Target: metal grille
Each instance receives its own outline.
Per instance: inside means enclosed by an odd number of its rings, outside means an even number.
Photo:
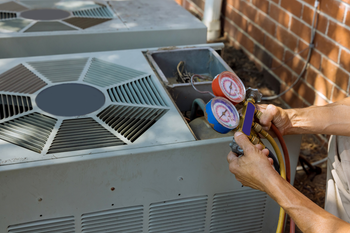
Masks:
[[[91,64],[87,73],[83,81],[102,87],[104,87],[119,83],[146,74],[143,72],[139,71],[123,66],[104,61],[93,57]]]
[[[138,138],[145,132],[163,116],[168,110],[166,109],[161,109],[141,107],[121,106],[111,105],[102,112],[98,114],[98,117],[112,128],[132,142],[133,142]]]
[[[17,14],[15,13],[4,12],[0,12],[0,19],[3,20],[17,18]]]
[[[64,120],[54,140],[49,149],[48,154],[65,152],[72,151],[91,149],[107,147],[123,145],[126,144],[114,135],[104,128],[92,118],[80,118],[82,119]]]
[[[22,113],[32,110],[32,106],[30,97],[22,96],[8,95],[0,94],[0,120]]]
[[[108,19],[113,18],[113,15],[107,7],[100,7],[96,8],[87,9],[83,10],[75,11],[72,12],[75,17],[92,18],[101,18]]]
[[[11,2],[7,2],[7,3],[0,4],[0,10],[6,11],[10,11],[17,12],[26,10],[29,9],[19,4],[12,1]]]
[[[55,233],[75,233],[75,229],[74,218],[73,216],[69,217],[65,217],[52,219],[36,221],[16,225],[12,225],[8,227],[8,233],[42,233],[46,232]]]
[[[0,139],[7,141],[14,144],[36,152],[40,154],[56,122],[56,119],[37,113],[33,113],[16,119],[9,121],[0,124]]]
[[[75,59],[59,60],[51,61],[35,62],[27,63],[33,68],[52,82],[55,83],[59,82],[76,81],[79,79],[80,75],[81,74],[88,59],[86,58],[83,58],[79,59]]]
[[[22,19],[8,19],[10,20],[6,20],[0,21],[0,27],[1,29],[13,32],[18,32],[27,26],[31,23],[31,21]]]
[[[210,232],[213,233],[235,233],[262,232],[262,229],[267,195],[263,192],[251,189],[248,189],[243,191],[239,191],[214,195],[211,219]]]
[[[32,94],[37,91],[43,87],[47,85],[46,83],[21,64],[5,72],[0,75],[0,91],[18,92],[19,93]]]
[[[82,215],[82,232],[89,233],[112,232],[131,232],[135,233],[138,232],[142,233],[143,223],[143,206],[136,206],[134,207],[120,208],[116,209],[103,211],[92,213]]]
[[[84,29],[103,23],[112,19],[91,18],[71,18],[64,20],[64,21],[79,28]]]
[[[74,30],[78,30],[65,24],[58,22],[37,22],[26,30],[23,32],[35,32],[54,31],[61,31]]]
[[[147,76],[138,80],[133,81],[129,83],[112,88],[107,90],[110,97],[113,102],[119,102],[137,104],[154,105],[163,106],[167,106],[159,93],[152,80],[151,76]]]
[[[191,198],[155,203],[150,205],[149,228],[148,232],[152,233],[175,232],[205,232],[205,222],[207,203],[207,196],[200,196],[202,197]]]

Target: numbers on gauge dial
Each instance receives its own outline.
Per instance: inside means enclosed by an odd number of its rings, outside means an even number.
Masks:
[[[232,109],[223,103],[219,102],[218,102],[214,104],[214,111],[218,121],[225,126],[230,128],[231,127],[235,126],[237,121],[232,111]]]
[[[234,99],[241,98],[242,96],[241,92],[240,94],[240,89],[238,85],[237,85],[235,81],[228,77],[224,77],[220,79],[221,83],[221,86],[223,90],[223,92],[231,98]]]

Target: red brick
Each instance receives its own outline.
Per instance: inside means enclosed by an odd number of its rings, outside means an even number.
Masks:
[[[249,18],[251,20],[256,23],[258,20],[258,14],[257,10],[246,2],[245,1],[241,1],[239,11]]]
[[[301,97],[305,99],[308,103],[313,104],[314,100],[315,100],[316,92],[304,82],[304,80],[300,79],[293,88]]]
[[[328,57],[335,62],[338,62],[339,50],[339,46],[327,38],[322,35],[323,34],[316,33],[315,39],[314,40],[315,48],[319,50],[320,52]]]
[[[203,11],[204,11],[205,3],[203,0],[190,0]]]
[[[289,27],[290,17],[290,16],[287,12],[275,5],[271,4],[270,9],[269,16],[270,14],[271,18],[275,20],[282,25],[287,28]]]
[[[183,3],[183,7],[189,11],[194,13],[195,14],[199,16],[197,17],[203,18],[203,12],[198,6],[193,3],[188,1],[189,0],[185,0]]]
[[[296,37],[290,33],[290,32],[283,28],[279,26],[277,26],[276,33],[276,38],[286,46],[292,50],[294,50],[296,48],[297,42],[297,37]]]
[[[289,90],[286,94],[282,95],[281,99],[282,98],[291,108],[300,108],[304,107],[305,104],[304,103],[299,97],[299,96],[295,94],[292,90]],[[281,84],[281,92],[287,89],[288,87],[284,86],[286,85]]]
[[[313,104],[313,105],[318,106],[323,106],[329,104],[328,102],[319,95],[316,93],[315,100]]]
[[[258,8],[260,10],[266,13],[268,13],[269,5],[269,1],[265,0],[252,0],[252,4]]]
[[[226,4],[231,6],[237,9],[239,9],[240,4],[240,0],[226,0]],[[223,3],[224,5],[224,2]]]
[[[260,44],[264,44],[264,33],[258,28],[252,24],[250,23],[247,28],[247,33]]]
[[[339,43],[347,48],[350,48],[350,39],[349,41],[350,35],[350,31],[341,25],[338,24],[334,22],[330,21],[329,24],[328,33],[327,35],[332,39]]]
[[[234,10],[230,7],[226,7],[225,12],[225,16],[232,21],[239,27],[246,32],[248,23],[246,19],[244,18]]]
[[[291,31],[295,33],[295,34],[301,38],[306,41],[310,41],[311,35],[311,28],[301,21],[293,17],[292,16],[291,23]]]
[[[309,6],[304,5],[303,15],[302,18],[304,22],[311,26],[313,20],[314,12],[313,8],[307,7]],[[317,29],[318,30],[323,33],[325,33],[327,28],[328,23],[328,19],[325,16],[318,14]]]
[[[348,26],[350,26],[350,9],[347,9],[347,12],[345,20],[345,24]]]
[[[275,35],[276,25],[269,17],[264,14],[259,12],[258,20],[257,24],[261,27],[268,33],[273,36]]]
[[[341,52],[340,58],[340,62],[339,62],[341,67],[342,67],[348,71],[350,72],[350,52],[349,52],[346,50],[342,49]]]
[[[341,88],[344,90],[346,90],[348,86],[349,78],[349,74],[339,68],[336,64],[332,62],[328,59],[324,57],[322,58],[321,71],[329,80],[330,80],[336,84]]]
[[[331,83],[322,76],[319,72],[315,70],[311,67],[310,66],[307,70],[306,77],[306,82],[310,84],[312,86],[318,91],[323,94],[323,95],[329,99],[331,98],[331,94],[333,86],[333,84]]]
[[[238,42],[246,49],[251,53],[253,53],[254,49],[254,47],[255,43],[245,35],[239,31],[237,30],[235,35],[234,38],[237,42]]]
[[[315,0],[302,0],[305,2],[309,4],[310,5],[314,5]]]
[[[265,37],[265,41],[264,45],[267,50],[280,60],[284,59],[283,58],[284,51],[284,47],[278,43],[275,39],[267,35]]]
[[[291,85],[295,79],[294,78],[292,72],[283,65],[278,61],[274,59],[272,61],[271,70],[282,80],[288,85]]]
[[[320,69],[321,61],[321,54],[313,49],[311,53],[311,55],[309,63],[317,69]],[[306,60],[308,55],[309,49],[305,49],[309,47],[309,45],[304,42],[300,40],[299,39],[299,43],[297,52],[302,52],[300,51],[304,50],[303,52],[299,54],[302,57]]]
[[[331,98],[332,102],[334,102],[339,101],[347,97],[346,93],[345,93],[341,90],[334,86],[333,94],[332,96],[332,100]]]
[[[281,0],[281,7],[282,7],[293,14],[294,15],[300,18],[301,16],[302,8],[302,4],[299,2],[295,0]]]
[[[345,11],[346,9],[346,5],[340,2],[333,0],[321,0],[319,8],[321,12],[323,12],[328,15],[337,20],[341,22],[343,20]]]
[[[277,5],[279,2],[279,0],[272,0],[273,3],[274,1]]]
[[[285,54],[284,60],[285,64],[289,66],[292,70],[298,74],[300,74],[305,64],[305,61],[304,61],[297,56],[296,54],[292,53],[291,52],[287,50]]]
[[[183,0],[175,0],[181,7],[183,3]]]

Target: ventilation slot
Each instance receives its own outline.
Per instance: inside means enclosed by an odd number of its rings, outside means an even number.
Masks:
[[[54,83],[61,82],[76,81],[79,79],[80,75],[81,74],[88,59],[84,58],[82,59],[59,60],[53,61],[35,62],[27,63],[33,68],[52,82]]]
[[[184,199],[171,201],[167,201],[153,204],[150,205],[149,230],[150,233],[154,232],[204,232],[205,228],[205,222],[207,203],[207,196],[203,196],[201,197]]]
[[[29,70],[21,64],[5,72],[0,75],[0,91],[16,92],[20,93],[31,94],[35,92],[43,87],[47,85],[44,81],[39,78]]]
[[[146,74],[143,72],[139,71],[123,66],[107,62],[99,59],[93,58],[91,64],[87,73],[83,81],[102,87],[104,87],[119,83]]]
[[[107,21],[111,20],[112,19],[108,19],[92,18],[71,18],[64,20],[64,21],[79,28],[84,29],[98,25]]]
[[[17,12],[26,10],[29,9],[19,4],[12,1],[11,2],[7,2],[7,3],[0,4],[0,10],[5,11],[10,11]]]
[[[78,11],[74,11],[72,12],[74,16],[78,17],[93,18],[113,18],[113,14],[111,13],[107,7],[100,7],[96,8],[88,9]]]
[[[151,77],[150,76],[140,79],[108,90],[108,94],[113,102],[119,102],[137,104],[153,105],[162,106],[166,106],[166,105],[154,84]]]
[[[36,152],[40,154],[57,120],[46,116],[38,113],[34,113],[9,121],[0,124],[0,139],[7,141],[14,144]]]
[[[126,144],[118,138],[107,130],[101,126],[101,125],[91,118],[81,118],[83,119],[64,120],[48,152],[48,154],[65,152],[72,151],[91,149],[123,145]]]
[[[15,13],[1,12],[0,13],[0,20],[12,19],[17,17],[17,14]]]
[[[211,219],[210,232],[213,233],[227,233],[262,232],[262,228],[267,195],[260,191],[249,189],[247,190],[214,195]]]
[[[37,32],[54,31],[61,31],[74,30],[78,30],[76,29],[59,22],[38,22],[26,30],[24,31],[27,32]]]
[[[163,116],[168,110],[166,109],[160,109],[141,107],[121,106],[111,105],[99,114],[98,113],[98,117],[112,128],[132,142],[133,142],[138,138],[145,132]]]
[[[22,113],[32,110],[32,106],[30,97],[22,96],[6,95],[0,94],[0,120]]]
[[[138,232],[142,233],[143,223],[143,206],[135,206],[137,207],[132,207],[116,209],[111,210],[92,213],[82,215],[82,232],[89,233],[112,232]]]
[[[8,232],[11,233],[35,233],[43,232],[58,233],[74,233],[75,231],[74,217],[70,217],[66,217],[53,219],[36,221],[22,224],[8,226]]]
[[[10,19],[8,20],[0,21],[0,29],[2,29],[8,31],[14,32],[18,32],[27,26],[31,23],[31,21],[22,19]]]

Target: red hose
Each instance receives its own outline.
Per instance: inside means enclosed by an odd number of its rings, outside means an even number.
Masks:
[[[272,124],[271,127],[272,130],[276,135],[281,145],[283,152],[285,161],[286,171],[286,178],[289,183],[290,183],[291,179],[291,174],[290,163],[289,154],[287,148],[287,147],[281,133],[280,132],[274,124]],[[295,231],[295,224],[292,218],[290,218],[290,233],[294,233]]]

